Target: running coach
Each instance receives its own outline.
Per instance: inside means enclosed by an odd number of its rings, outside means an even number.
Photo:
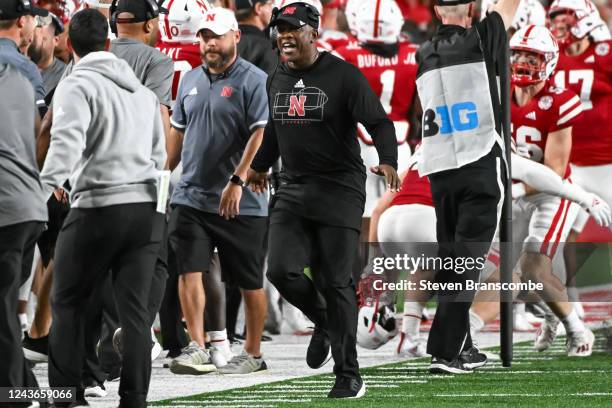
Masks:
[[[293,3],[273,12],[271,24],[278,32],[277,43],[283,62],[267,79],[270,117],[264,132],[264,140],[251,166],[247,180],[255,191],[262,192],[267,186],[267,171],[280,156],[282,161],[281,184],[271,204],[268,277],[286,299],[305,313],[316,325],[307,353],[307,364],[314,369],[327,363],[331,341],[331,352],[335,362],[336,383],[328,395],[333,398],[359,397],[365,394],[365,386],[359,374],[356,349],[357,305],[355,289],[351,274],[353,263],[357,257],[360,227],[365,203],[365,168],[361,159],[355,124],[361,122],[373,137],[380,161],[370,170],[386,178],[387,188],[394,190],[400,188],[397,173],[397,147],[393,125],[365,78],[356,67],[326,52],[318,52],[315,43],[318,37],[319,14],[315,8],[305,3]],[[302,270],[309,265],[313,273],[313,280],[308,279]]]

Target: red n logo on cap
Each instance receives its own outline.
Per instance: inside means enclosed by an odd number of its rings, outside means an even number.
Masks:
[[[306,95],[299,95],[299,100],[296,95],[290,95],[288,115],[291,116],[296,116],[296,112],[299,117],[305,117],[305,107]]]
[[[283,10],[283,15],[287,15],[287,14],[291,15],[295,13],[296,9],[296,7],[286,7],[284,11]]]
[[[217,14],[208,14],[207,16],[207,20],[205,21],[213,21],[214,23],[216,15]]]

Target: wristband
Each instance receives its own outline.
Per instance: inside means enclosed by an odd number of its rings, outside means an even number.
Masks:
[[[233,174],[230,178],[229,180],[230,182],[239,186],[243,187],[245,183],[244,182],[240,177],[235,174]]]

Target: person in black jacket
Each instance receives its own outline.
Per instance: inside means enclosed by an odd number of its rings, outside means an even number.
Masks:
[[[273,0],[236,0],[236,8],[235,15],[238,22],[241,33],[241,40],[238,45],[238,53],[244,59],[250,62],[270,75],[278,65],[278,56],[265,32],[264,31],[270,22]]]
[[[360,227],[365,201],[365,171],[357,138],[356,123],[361,122],[371,134],[379,156],[379,165],[371,168],[373,172],[385,177],[387,188],[394,191],[400,188],[397,173],[397,146],[394,127],[362,73],[354,66],[326,52],[319,53],[315,44],[318,34],[319,14],[315,8],[305,3],[293,3],[273,12],[271,24],[278,32],[277,43],[284,61],[268,79],[269,117],[262,144],[252,164],[246,179],[254,191],[263,192],[267,187],[267,170],[280,156],[282,160],[281,183],[271,205],[269,240],[268,278],[277,288],[282,296],[299,309],[316,324],[307,353],[307,364],[312,368],[319,368],[329,360],[330,342],[336,382],[328,396],[332,398],[357,398],[364,395],[365,387],[359,372],[356,349],[357,301],[352,271],[358,249]],[[312,280],[303,273],[304,266],[311,266]]]

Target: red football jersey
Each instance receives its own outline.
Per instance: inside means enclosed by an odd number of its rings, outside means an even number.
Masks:
[[[530,158],[536,162],[543,163],[548,134],[567,127],[575,125],[580,118],[582,110],[582,105],[579,97],[573,91],[555,87],[548,81],[544,88],[524,106],[518,106],[514,97],[515,88],[513,88],[511,103],[512,136],[516,144],[518,151],[528,152]],[[569,177],[569,164],[565,176]]]
[[[408,42],[399,42],[399,52],[389,59],[375,54],[356,43],[336,49],[336,53],[349,62],[358,67],[367,79],[375,93],[379,96],[381,102],[390,120],[394,122],[399,143],[403,144],[407,140],[409,126],[408,119],[408,112],[412,102],[416,88],[416,75],[417,71],[416,56],[417,46]],[[359,134],[365,143],[372,144],[372,140],[361,125]]]
[[[350,34],[346,34],[342,33],[341,35],[327,36],[318,39],[316,43],[317,47],[320,51],[328,51],[330,52],[339,48],[347,46],[351,44],[357,44],[357,39]]]
[[[174,75],[172,87],[172,100],[173,106],[175,101],[179,85],[183,75],[194,68],[201,65],[202,63],[199,45],[198,43],[190,44],[166,43],[160,40],[157,45],[156,48],[172,58],[174,62]]]
[[[571,162],[577,165],[586,166],[608,164],[612,163],[612,129],[609,125],[612,121],[612,40],[591,44],[585,52],[577,56],[568,56],[561,50],[557,70],[554,78],[557,86],[569,89],[579,95],[583,104],[584,115],[573,127],[573,144]]]
[[[402,182],[400,190],[393,199],[390,206],[400,205],[417,204],[432,206],[434,206],[431,191],[429,180],[427,176],[419,177],[418,166],[418,159],[419,155],[417,151],[411,159],[414,162],[409,166],[408,171]]]

